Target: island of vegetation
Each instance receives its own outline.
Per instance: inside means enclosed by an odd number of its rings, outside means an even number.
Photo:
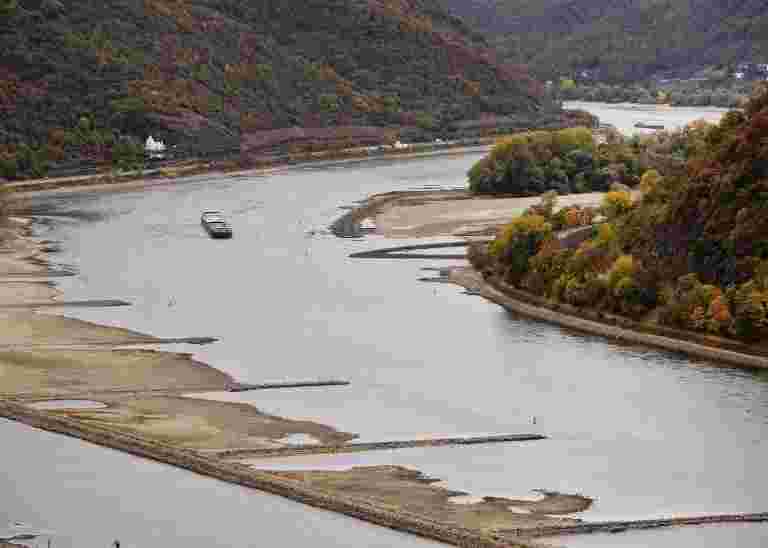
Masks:
[[[768,328],[768,192],[768,88],[764,88],[740,111],[730,111],[718,125],[696,124],[672,135],[659,134],[644,142],[634,141],[594,144],[576,131],[526,134],[503,140],[469,172],[470,186],[474,192],[528,192],[548,189],[578,191],[604,187],[612,169],[614,180],[639,181],[636,192],[618,185],[606,194],[598,212],[566,208],[556,211],[554,195],[546,195],[541,204],[531,208],[502,227],[491,244],[474,247],[471,255],[474,267],[499,288],[536,297],[539,303],[568,306],[570,311],[590,311],[590,317],[631,319],[635,325],[668,327],[682,333],[699,332],[716,345],[730,340],[746,344],[752,353],[765,355]],[[577,237],[563,236],[562,228],[586,226]]]

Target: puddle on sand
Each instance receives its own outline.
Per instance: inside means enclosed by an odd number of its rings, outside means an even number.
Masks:
[[[276,441],[285,443],[290,446],[315,445],[321,444],[320,440],[310,435],[301,433],[294,434],[290,434],[283,437]]]
[[[27,404],[30,407],[40,410],[57,410],[80,409],[103,409],[107,407],[107,405],[101,402],[86,400],[49,400],[45,401],[40,401]]]

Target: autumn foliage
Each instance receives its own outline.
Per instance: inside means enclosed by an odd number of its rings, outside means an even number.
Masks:
[[[601,211],[606,218],[584,241],[565,244],[553,227],[556,218],[558,230],[594,220],[577,211],[555,212],[550,197],[504,229],[490,246],[491,271],[512,284],[557,301],[642,318],[654,310],[654,317],[665,325],[749,341],[768,340],[768,87],[754,97],[744,111],[729,112],[718,126],[697,125],[676,135],[677,148],[685,162],[685,169],[664,173],[649,169],[641,178],[642,198],[636,203],[626,191],[610,191],[605,196]],[[497,156],[506,153],[504,148],[495,151]]]

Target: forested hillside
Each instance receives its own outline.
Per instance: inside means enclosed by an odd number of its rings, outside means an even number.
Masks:
[[[138,141],[151,134],[192,153],[220,149],[276,150],[303,144],[381,142],[386,130],[435,135],[457,129],[491,125],[500,117],[510,126],[526,127],[543,122],[558,123],[560,114],[543,96],[540,85],[521,67],[499,63],[492,51],[459,20],[448,15],[435,0],[262,0],[256,3],[231,0],[72,0],[0,0],[0,178],[42,173],[49,164],[83,157],[106,160],[134,155]]]
[[[450,11],[474,24],[493,41],[510,61],[529,65],[536,75],[546,79],[572,73],[577,69],[593,69],[601,80],[616,82],[637,81],[659,73],[689,74],[702,67],[735,64],[741,61],[768,63],[768,4],[761,0],[441,0]]]
[[[553,231],[562,226],[574,226],[584,215],[575,211],[572,223],[561,223],[552,206],[535,208],[506,227],[490,247],[489,271],[506,282],[552,300],[576,306],[623,314],[651,322],[759,342],[768,340],[768,86],[748,102],[746,109],[727,113],[719,125],[697,124],[675,134],[659,134],[650,145],[685,163],[661,171],[647,170],[640,181],[641,199],[632,201],[628,192],[615,191],[607,193],[602,211],[606,219],[588,240],[570,244],[554,236]],[[516,142],[493,152],[511,157],[530,144]]]

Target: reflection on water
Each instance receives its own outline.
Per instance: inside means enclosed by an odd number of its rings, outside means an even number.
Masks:
[[[452,263],[438,260],[351,260],[350,253],[409,243],[381,239],[341,240],[322,233],[345,206],[371,193],[408,188],[422,183],[454,187],[462,185],[466,171],[480,154],[455,158],[352,164],[326,169],[289,170],[269,178],[211,178],[139,192],[69,194],[40,200],[60,214],[70,211],[99,212],[80,221],[50,225],[41,236],[63,241],[61,260],[78,265],[80,274],[59,283],[67,299],[122,298],[135,306],[108,310],[80,309],[67,312],[79,318],[148,331],[162,337],[215,335],[222,341],[206,347],[180,347],[245,382],[290,378],[343,378],[352,385],[328,390],[261,391],[232,395],[267,412],[294,418],[319,420],[368,440],[413,438],[425,433],[512,433],[536,430],[551,437],[545,442],[379,452],[357,457],[411,465],[473,495],[521,496],[536,488],[586,494],[598,501],[584,516],[596,519],[644,517],[680,513],[768,511],[768,481],[764,472],[768,448],[768,386],[765,375],[723,368],[640,347],[628,347],[510,315],[484,300],[464,295],[458,287],[416,282],[425,269]],[[166,484],[161,516],[186,522],[186,505],[209,504],[196,486],[189,494]],[[116,477],[110,488],[94,481],[89,486],[100,497],[128,482],[148,464],[126,457],[137,469],[114,476],[113,465],[87,445],[79,445],[103,474]],[[237,236],[231,241],[211,241],[198,225],[202,209],[220,209],[229,216]],[[315,528],[330,536],[346,534],[335,522],[316,517]],[[27,505],[37,519],[48,518],[52,507],[32,497]],[[269,514],[258,504],[250,506],[246,523],[260,518],[278,519],[282,510]],[[10,454],[4,459],[8,471],[30,466],[22,454]],[[51,440],[36,466],[53,467],[56,442]],[[59,496],[71,470],[63,467],[49,487]],[[699,547],[683,538],[654,546]],[[739,546],[756,547],[760,544],[745,539]],[[8,506],[19,503],[19,495],[10,495]],[[189,486],[206,481],[191,475]]]

